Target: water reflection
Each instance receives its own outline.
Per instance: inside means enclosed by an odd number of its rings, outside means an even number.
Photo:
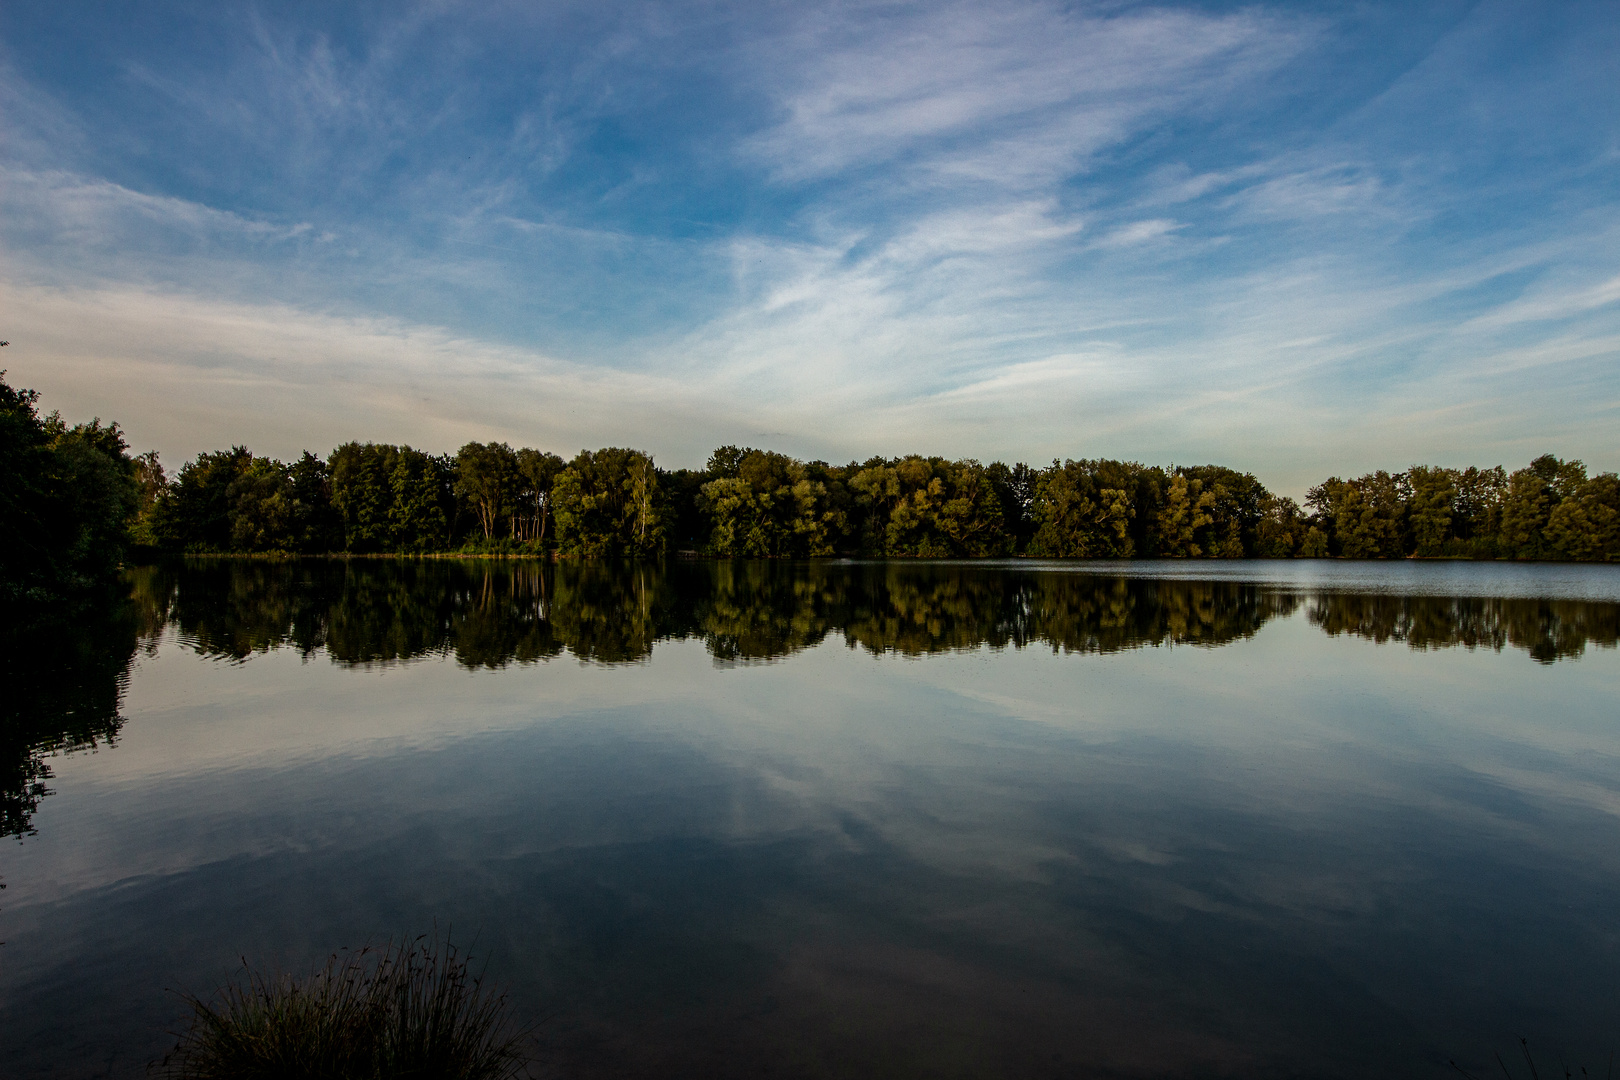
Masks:
[[[1620,632],[1620,605],[1571,600],[1372,596],[1352,594],[1330,594],[1313,599],[1307,616],[1330,635],[1351,634],[1378,642],[1401,641],[1418,650],[1456,646],[1501,650],[1508,645],[1525,651],[1542,664],[1581,656],[1589,643],[1612,649]]]
[[[120,711],[129,665],[141,640],[152,641],[165,616],[162,601],[135,605],[119,597],[109,597],[27,622],[9,621],[0,633],[0,719],[0,837],[31,834],[33,816],[41,799],[50,793],[51,755],[95,748],[114,742],[124,721]]]
[[[323,651],[341,665],[374,664],[448,653],[466,668],[493,668],[569,655],[607,664],[643,660],[659,640],[701,639],[718,662],[778,660],[839,634],[850,648],[914,656],[973,648],[1045,646],[1060,652],[1105,653],[1151,645],[1216,646],[1251,637],[1270,621],[1308,605],[1308,618],[1328,633],[1407,642],[1413,647],[1518,648],[1542,662],[1581,656],[1588,644],[1612,648],[1620,634],[1620,605],[1598,601],[1390,595],[1300,590],[1234,581],[1206,581],[949,564],[712,562],[639,564],[357,560],[284,563],[209,561],[136,571],[133,593],[152,621],[171,620],[191,646],[204,655],[238,660],[271,648],[295,648],[307,656]]]
[[[11,625],[4,646],[3,763],[0,775],[0,835],[23,835],[51,777],[48,756],[113,741],[127,667],[142,640],[151,649],[164,627],[175,627],[186,645],[203,656],[236,661],[276,648],[359,667],[448,654],[467,669],[494,669],[570,655],[582,661],[615,665],[645,660],[659,641],[698,639],[721,664],[775,661],[838,636],[852,649],[915,656],[992,646],[1103,654],[1152,645],[1219,646],[1254,636],[1267,622],[1299,611],[1328,634],[1406,643],[1413,648],[1519,649],[1543,664],[1581,656],[1589,644],[1612,649],[1620,637],[1620,604],[1589,600],[1387,595],[1352,591],[1316,591],[1227,580],[1134,577],[967,564],[887,563],[676,562],[668,565],[426,560],[297,561],[197,560],[131,571],[131,601],[111,599],[31,625]]]
[[[287,563],[202,561],[135,572],[131,600],[17,633],[6,648],[7,829],[40,834],[6,849],[0,988],[0,1074],[138,1076],[166,1047],[179,987],[208,988],[244,956],[303,969],[334,947],[445,921],[472,934],[539,1033],[545,1076],[1437,1076],[1452,1055],[1478,1075],[1491,1042],[1519,1029],[1575,1053],[1610,1049],[1620,900],[1620,736],[1612,722],[1616,656],[1567,661],[1617,640],[1614,589],[1490,592],[1485,573],[1449,592],[1360,581],[1195,576],[1191,570],[1033,565],[684,563],[654,566],[360,560]],[[118,737],[119,752],[52,762],[49,753]]]

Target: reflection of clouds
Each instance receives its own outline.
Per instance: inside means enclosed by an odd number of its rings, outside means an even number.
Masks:
[[[1552,612],[1589,639],[1612,635],[1613,602],[1533,599],[1536,591],[1592,596],[1592,578],[1554,568],[1434,568],[1430,581],[1490,583],[1521,598],[1351,592],[1362,567],[1145,565],[1132,581],[1082,565],[680,563],[661,567],[352,560],[346,564],[207,561],[137,579],[138,610],[150,647],[133,668],[117,750],[62,758],[34,840],[8,858],[6,1031],[26,1033],[0,1065],[61,1055],[44,1020],[69,1000],[81,1005],[74,1047],[135,1046],[168,1023],[162,985],[207,985],[241,953],[301,958],[436,918],[476,929],[525,1012],[560,1016],[546,1046],[570,1076],[708,1073],[712,1046],[747,1064],[841,1054],[925,1071],[942,1057],[1021,1077],[1063,1058],[1164,1075],[1230,1070],[1366,1074],[1403,1038],[1410,1057],[1456,1050],[1479,1015],[1539,1009],[1575,1033],[1597,1029],[1610,992],[1587,975],[1620,903],[1620,737],[1608,721],[1614,654],[1540,668],[1494,650]],[[1427,651],[1437,639],[1477,647]]]
[[[1616,732],[1597,723],[1582,748],[1566,743],[1568,717],[1603,716],[1613,661],[1545,669],[1556,681],[1519,679],[1523,661],[1487,653],[1417,653],[1346,643],[1293,618],[1231,650],[1145,649],[1083,659],[1041,651],[957,651],[914,662],[823,645],[789,663],[716,672],[700,642],[668,643],[640,667],[558,665],[465,673],[442,661],[355,672],[276,653],[240,666],[205,664],[171,643],[135,675],[125,742],[115,754],[67,759],[53,816],[9,868],[8,937],[35,944],[9,970],[14,985],[71,985],[80,956],[115,931],[119,990],[138,1000],[155,952],[199,956],[306,941],[312,953],[433,913],[476,927],[527,1010],[563,1009],[551,1050],[606,1055],[577,1069],[641,1075],[718,1044],[753,1062],[785,1053],[891,1054],[915,1064],[942,1047],[991,1071],[1024,1076],[1052,1051],[1170,1075],[1215,1060],[1283,1069],[1339,1059],[1362,1068],[1414,1022],[1447,1053],[1469,1027],[1458,1016],[1530,1001],[1575,1023],[1608,1000],[1585,979],[1582,953],[1603,941],[1620,868],[1591,845],[1614,832],[1613,812],[1555,790],[1578,753],[1583,784],[1615,788]],[[348,733],[318,706],[347,683]],[[170,910],[179,894],[192,896],[184,928]],[[191,718],[174,707],[185,695],[206,699]]]

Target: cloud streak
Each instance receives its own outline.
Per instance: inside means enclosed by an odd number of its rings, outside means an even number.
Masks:
[[[489,10],[457,20],[433,5],[311,23],[214,11],[185,23],[84,28],[85,67],[29,67],[29,24],[7,30],[0,87],[14,119],[0,144],[0,242],[12,370],[68,411],[113,415],[171,458],[240,439],[277,454],[367,436],[449,449],[472,437],[501,437],[560,449],[630,440],[670,464],[697,464],[716,443],[748,440],[833,460],[913,449],[1034,460],[1073,455],[1228,461],[1295,491],[1322,471],[1511,459],[1536,446],[1620,467],[1611,432],[1620,389],[1613,192],[1600,181],[1620,128],[1581,104],[1602,81],[1586,39],[1612,32],[1578,5],[1550,30],[1523,4],[1478,8],[1459,23],[1426,14],[1394,34],[1335,10],[1260,5],[1225,14],[1174,6],[829,5],[774,12],[722,5],[688,11]],[[1482,84],[1469,56],[1537,25],[1541,59]],[[1523,157],[1523,109],[1541,93],[1542,151]],[[1455,135],[1431,107],[1468,93],[1477,110]],[[1496,130],[1478,109],[1496,101],[1513,121]],[[140,31],[174,38],[139,51]],[[1559,125],[1564,97],[1581,123]]]

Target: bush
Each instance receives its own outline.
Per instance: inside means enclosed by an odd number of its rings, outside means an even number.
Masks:
[[[506,996],[488,991],[447,939],[423,937],[331,957],[321,971],[308,978],[268,977],[248,970],[243,981],[225,986],[212,1003],[187,995],[193,1014],[190,1028],[156,1070],[159,1075],[188,1080],[377,1080],[406,1077],[439,1080],[501,1080],[526,1074],[525,1033],[514,1029],[506,1015]]]

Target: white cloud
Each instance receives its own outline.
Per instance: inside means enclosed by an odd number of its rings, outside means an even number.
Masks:
[[[293,239],[312,231],[309,223],[278,224],[219,209],[185,199],[144,193],[101,179],[60,170],[44,171],[0,167],[0,205],[27,229],[50,232],[57,241],[104,246],[124,235],[132,224],[142,223],[200,238],[230,237],[268,240]]]
[[[1097,242],[1097,247],[1108,248],[1117,248],[1128,247],[1149,242],[1164,237],[1185,226],[1173,220],[1160,218],[1138,221],[1111,231]]]
[[[797,208],[688,241],[627,214],[553,213],[533,191],[590,136],[588,108],[560,121],[554,84],[515,104],[508,148],[523,166],[432,168],[386,187],[368,170],[455,112],[459,83],[423,112],[391,77],[414,23],[384,32],[364,63],[267,29],[226,92],[144,72],[145,85],[265,135],[300,184],[324,170],[377,186],[385,213],[332,218],[318,198],[287,218],[142,192],[49,157],[49,138],[10,144],[0,192],[8,280],[0,294],[14,380],[36,385],[69,414],[114,416],[171,457],[240,441],[282,455],[355,437],[415,442],[436,450],[491,436],[560,450],[632,441],[672,464],[698,464],[713,444],[781,431],[780,449],[836,459],[919,449],[984,457],[1116,456],[1234,462],[1287,490],[1327,471],[1396,466],[1446,450],[1545,439],[1608,468],[1616,384],[1598,370],[1616,355],[1614,234],[1563,219],[1513,238],[1486,233],[1470,247],[1413,242],[1404,231],[1436,214],[1373,146],[1317,133],[1225,143],[1205,161],[1117,165],[1151,143],[1179,152],[1178,130],[1245,111],[1279,65],[1299,58],[1328,28],[1251,8],[1218,17],[1189,10],[950,4],[792,10],[787,32],[742,33],[723,73],[775,109],[764,128],[712,146],[733,181]],[[73,119],[13,80],[2,88],[40,131],[72,131]],[[1567,268],[1506,304],[1456,297],[1555,265]],[[656,37],[629,33],[597,48],[641,75]],[[617,207],[661,181],[649,163],[598,203]],[[589,348],[564,323],[578,310],[601,327]]]
[[[12,383],[41,389],[47,407],[123,420],[138,447],[159,447],[171,460],[242,441],[258,452],[287,457],[306,447],[323,452],[343,439],[409,441],[433,450],[451,450],[472,438],[501,438],[565,451],[636,438],[658,423],[675,423],[690,395],[680,385],[651,374],[626,375],[563,362],[532,350],[505,347],[391,319],[340,318],[281,305],[235,302],[121,286],[76,290],[0,282],[0,309],[6,311]]]
[[[1013,186],[1046,183],[1079,167],[1086,156],[1131,134],[1146,119],[1198,95],[1224,91],[1299,50],[1303,33],[1300,25],[1248,11],[1221,17],[1162,10],[1106,15],[1048,6],[947,4],[900,9],[871,9],[834,24],[809,16],[783,50],[769,53],[771,68],[763,77],[781,97],[782,122],[748,144],[785,180],[822,176],[876,164]]]
[[[1620,302],[1620,275],[1592,284],[1562,282],[1552,286],[1540,288],[1533,294],[1503,305],[1475,321],[1477,327],[1496,327],[1527,323],[1555,321],[1590,312]]]
[[[1393,212],[1393,204],[1379,179],[1358,166],[1337,164],[1269,176],[1243,188],[1229,197],[1229,204],[1258,219],[1317,222],[1326,217],[1344,214],[1388,216]],[[1283,162],[1274,167],[1285,168]]]

